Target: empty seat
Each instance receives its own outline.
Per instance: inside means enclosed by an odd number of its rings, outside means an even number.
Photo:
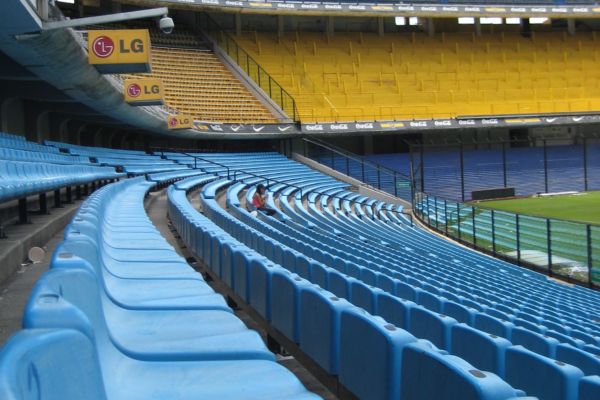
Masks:
[[[528,350],[521,346],[511,346],[506,351],[506,372],[505,377],[506,381],[514,387],[524,390],[528,395],[535,396],[546,400],[574,400],[578,399],[578,389],[579,381],[583,376],[583,372],[577,368],[559,361],[553,360]]]
[[[479,370],[458,357],[447,355],[422,343],[414,343],[405,345],[402,356],[401,400],[443,399],[479,400],[488,399],[507,399],[523,395],[523,392],[514,389],[508,384],[492,373]],[[435,384],[435,382],[443,382],[443,384]]]
[[[506,350],[511,344],[508,340],[470,327],[462,323],[452,326],[452,334],[451,353],[462,358],[478,368],[486,371],[490,371],[500,376],[504,376],[505,370],[505,354]]]

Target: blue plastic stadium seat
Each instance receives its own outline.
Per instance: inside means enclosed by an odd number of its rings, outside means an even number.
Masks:
[[[341,318],[340,358],[339,379],[342,384],[360,399],[368,400],[373,399],[398,399],[400,394],[400,385],[402,352],[404,345],[417,340],[407,332],[369,314],[363,310],[355,308],[349,308],[342,311]],[[364,369],[358,366],[369,366]]]
[[[29,400],[37,399],[60,400],[73,400],[78,399],[101,400],[107,400],[98,358],[92,342],[83,334],[74,330],[60,330],[28,329],[19,332],[10,338],[0,351],[0,397],[4,400]]]
[[[442,349],[449,349],[451,342],[451,332],[452,326],[458,322],[450,317],[440,314],[435,313],[421,307],[416,307],[411,309],[409,320],[409,331],[419,338],[430,340],[433,344]]]
[[[600,376],[588,376],[580,379],[579,390],[579,400],[596,400],[600,398]]]
[[[229,311],[215,310],[125,310],[102,298],[94,275],[85,269],[55,269],[48,272],[40,279],[34,288],[23,321],[25,327],[46,328],[78,326],[79,322],[68,313],[77,308],[86,317],[90,324],[89,329],[109,335],[123,353],[136,358],[152,360],[194,360],[244,358],[256,358],[273,359],[272,354],[267,351],[257,333],[248,330],[242,322]],[[202,325],[195,321],[206,321]]]
[[[478,368],[487,371],[493,372],[499,376],[504,376],[505,351],[511,344],[508,340],[473,328],[465,324],[462,323],[452,326],[452,332],[451,353],[462,358]]]
[[[600,355],[596,355],[592,354],[568,344],[561,343],[556,346],[556,350],[555,359],[574,366],[582,370],[585,375],[600,375]]]
[[[317,286],[305,286],[300,293],[300,320],[299,340],[301,349],[330,374],[338,374],[339,360],[340,319],[342,310],[354,307],[345,300],[339,298]]]
[[[515,325],[508,321],[503,321],[494,317],[481,313],[475,315],[474,323],[474,327],[481,330],[500,337],[509,338],[511,332]]]
[[[473,400],[485,400],[508,399],[523,395],[521,391],[516,390],[497,376],[489,372],[483,372],[458,357],[447,355],[422,343],[412,343],[405,346],[402,355],[401,400],[410,400],[434,399],[439,400],[450,399]],[[436,382],[443,382],[443,384],[436,384]]]
[[[511,332],[510,340],[515,345],[520,345],[534,352],[547,357],[553,358],[555,356],[556,346],[560,343],[554,338],[545,336],[535,332],[519,327],[515,327]]]
[[[459,322],[465,323],[470,326],[472,326],[474,322],[475,317],[477,310],[468,307],[453,301],[448,301],[444,303],[443,308],[441,312],[446,315],[453,318]]]
[[[535,396],[545,400],[574,400],[578,399],[578,389],[579,381],[583,376],[583,372],[577,368],[572,366],[543,356],[528,350],[521,346],[511,346],[506,351],[506,372],[505,377],[506,381],[514,387],[524,390],[528,395]]]
[[[380,292],[377,298],[377,312],[376,314],[382,317],[387,321],[402,329],[408,329],[410,321],[410,314],[413,308],[417,307],[417,304],[411,301],[402,299],[391,294]]]

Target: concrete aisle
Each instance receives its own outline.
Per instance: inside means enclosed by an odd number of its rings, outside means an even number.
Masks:
[[[170,224],[167,219],[167,202],[166,191],[151,193],[148,198],[146,204],[146,210],[152,221],[157,228],[165,238],[177,251],[181,256],[186,257],[187,249],[180,249],[178,240],[174,236]],[[282,357],[278,355],[278,362],[294,373],[307,389],[315,393],[326,400],[335,400],[338,398],[328,390],[293,357]],[[266,333],[251,317],[241,310],[236,310],[235,313],[249,328],[255,330],[265,339]],[[194,192],[192,198],[192,203],[197,209],[199,204],[197,192]],[[218,285],[208,282],[214,290],[218,292]]]

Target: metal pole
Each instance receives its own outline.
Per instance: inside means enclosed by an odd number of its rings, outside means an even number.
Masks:
[[[397,173],[395,172],[393,173],[394,189],[394,196],[398,197],[398,193],[397,184],[398,186],[397,177]]]
[[[506,142],[502,142],[502,154],[503,174],[503,183],[505,188],[508,186],[507,181],[507,171],[506,152]]]
[[[437,197],[434,197],[434,201],[435,215],[435,224],[437,230],[439,224],[438,213],[438,201]]]
[[[458,237],[459,242],[461,239],[461,235],[460,218],[460,203],[456,203],[457,213],[457,219]]]
[[[365,173],[364,162],[361,161],[362,178],[362,181],[365,182]]]
[[[521,262],[520,240],[520,223],[519,214],[515,214],[515,221],[516,235],[517,255],[517,261],[519,265]]]
[[[465,201],[465,197],[464,188],[465,187],[464,182],[464,153],[463,144],[461,141],[460,148],[460,171],[461,191],[461,201],[463,202]]]
[[[420,158],[421,156],[420,165],[420,170],[421,175],[420,177],[421,183],[421,187],[420,192],[425,192],[424,172],[424,147],[421,143],[420,152]]]
[[[592,248],[591,226],[588,224],[586,225],[587,253],[588,280],[588,284],[591,288],[593,283],[592,276],[593,257]]]
[[[473,240],[473,246],[476,247],[476,222],[475,213],[475,209],[472,205],[471,207],[472,215],[472,222]]]
[[[492,250],[495,257],[496,254],[496,247],[495,222],[495,214],[493,208],[491,211],[491,215],[492,235]]]
[[[583,158],[584,178],[584,191],[588,191],[588,180],[587,159],[587,138],[583,138]]]
[[[545,187],[545,192],[547,193],[549,192],[548,183],[548,174],[547,155],[547,150],[546,141],[544,138],[543,143],[543,147],[544,163],[544,167]]]
[[[378,184],[377,188],[381,190],[381,178],[380,169],[381,168],[377,167],[377,180]]]
[[[445,229],[445,234],[448,235],[448,214],[447,205],[447,201],[448,200],[444,199],[444,211]]]
[[[551,220],[548,218],[546,218],[547,238],[547,242],[548,262],[548,270],[550,275],[552,275],[552,257],[551,236]]]

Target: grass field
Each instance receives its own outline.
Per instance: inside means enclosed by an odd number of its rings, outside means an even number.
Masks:
[[[484,201],[476,203],[478,206],[492,209],[524,214],[582,222],[587,223],[600,224],[600,191],[589,192],[572,195],[565,195],[542,197],[504,200]]]

